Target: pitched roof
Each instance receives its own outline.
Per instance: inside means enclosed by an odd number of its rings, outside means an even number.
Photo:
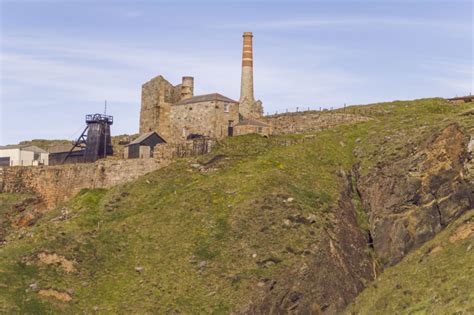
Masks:
[[[7,145],[3,146],[0,146],[0,150],[7,149],[18,149],[26,146],[24,145]]]
[[[236,126],[250,125],[260,127],[269,127],[271,126],[267,124],[257,120],[251,119],[247,119],[239,122]]]
[[[47,153],[46,151],[34,145],[30,145],[26,144],[27,145],[12,145],[0,146],[0,150],[19,149],[25,151],[30,151],[38,153]]]
[[[73,144],[63,144],[59,145],[54,145],[49,147],[48,150],[48,151],[50,154],[59,153],[69,152],[73,148]],[[84,148],[76,147],[75,147],[73,151],[73,152],[78,151],[84,150]]]
[[[155,134],[161,139],[164,141],[165,141],[159,134],[154,131],[150,131],[152,132],[148,132],[141,135],[136,139],[131,142],[126,146],[129,146],[135,144],[139,144],[141,143],[149,137]]]
[[[196,103],[211,101],[220,101],[232,103],[238,103],[238,102],[229,98],[218,93],[214,93],[210,94],[202,95],[192,97],[188,99],[182,100],[176,103],[175,105],[182,105]]]

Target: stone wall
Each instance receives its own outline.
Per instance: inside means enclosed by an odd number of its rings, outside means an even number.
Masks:
[[[370,120],[370,118],[353,114],[335,113],[326,113],[318,111],[304,111],[306,112],[301,112],[280,114],[262,117],[260,120],[273,126],[273,134],[296,134],[324,130],[338,125],[362,122]]]
[[[134,159],[130,160],[116,160],[100,161],[95,163],[83,164],[75,164],[56,166],[22,167],[10,167],[0,168],[0,192],[17,193],[22,193],[29,192],[34,193],[43,201],[47,208],[52,208],[58,204],[71,198],[84,188],[107,188],[133,180],[147,173],[156,170],[170,163],[166,160],[146,159]]]
[[[208,154],[215,145],[216,141],[208,139],[197,139],[180,143],[169,143],[157,145],[153,153],[154,158],[99,161],[95,163],[86,163],[50,166],[26,167],[0,167],[0,193],[33,193],[37,195],[47,208],[52,208],[60,203],[68,200],[76,195],[83,188],[109,188],[135,179],[150,172],[168,165],[176,158]]]
[[[216,143],[216,140],[204,139],[195,139],[197,140],[188,141],[181,143],[170,143],[157,145],[154,149],[153,156],[156,159],[162,160],[166,160],[170,161],[176,158],[186,157],[191,156],[203,155],[209,153]]]
[[[259,134],[263,136],[268,136],[272,134],[272,130],[271,126],[262,126],[251,124],[240,124],[234,127],[234,135],[236,136],[248,134]]]
[[[239,118],[239,104],[216,100],[214,101],[198,102],[180,105],[175,105],[171,107],[170,124],[171,122],[171,138],[166,142],[183,142],[189,134],[198,134],[217,139],[221,139],[227,136],[229,120],[233,120],[234,124],[238,122]],[[224,106],[227,106],[227,111],[224,110]]]
[[[170,135],[170,120],[169,118],[171,105],[177,102],[181,99],[181,85],[174,86],[161,76],[159,76],[149,81],[142,86],[142,93],[140,117],[140,125],[139,132],[143,133],[151,131],[157,131],[167,142]]]

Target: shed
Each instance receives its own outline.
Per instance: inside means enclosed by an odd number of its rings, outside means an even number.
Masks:
[[[152,132],[148,132],[141,135],[125,147],[125,158],[148,158],[152,157],[153,151],[155,146],[167,142],[157,133],[153,131]]]
[[[0,166],[27,166],[48,165],[48,153],[44,150],[34,145],[9,145],[5,146],[0,146]]]
[[[252,119],[246,119],[248,120],[243,120],[234,126],[235,135],[253,134],[251,133],[258,134],[265,136],[269,136],[272,132],[272,130],[271,126],[265,123],[258,120]]]
[[[67,156],[67,163],[83,163],[84,159],[85,149],[80,147],[76,147],[72,144],[66,144],[62,145],[55,145],[48,148],[49,156],[49,165],[57,165],[65,163],[65,159]]]

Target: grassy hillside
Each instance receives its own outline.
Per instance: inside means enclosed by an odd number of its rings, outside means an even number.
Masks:
[[[347,313],[366,314],[474,314],[474,210],[471,210],[423,246],[409,255],[396,266],[386,269],[379,279],[368,288],[362,292],[353,305],[348,308]]]
[[[344,126],[309,136],[301,135],[265,138],[250,136],[230,138],[209,155],[195,159],[182,159],[168,167],[149,174],[129,184],[107,190],[84,190],[69,203],[47,214],[34,226],[26,227],[8,237],[6,245],[0,248],[0,312],[7,313],[91,312],[95,310],[105,313],[164,313],[168,312],[195,313],[227,313],[246,304],[260,284],[307,262],[314,244],[320,240],[324,232],[333,229],[333,213],[343,186],[337,174],[342,170],[347,171],[356,163],[360,163],[362,172],[369,172],[376,164],[408,154],[407,144],[416,145],[435,131],[455,121],[465,128],[474,125],[474,116],[459,115],[471,109],[472,105],[453,106],[440,99],[397,102],[346,109],[373,117],[371,122],[350,126]],[[362,228],[366,228],[365,214],[360,209],[359,218]],[[30,232],[27,237],[17,238],[26,231]]]
[[[70,140],[56,140],[38,139],[34,139],[32,140],[28,140],[22,141],[18,144],[23,145],[34,145],[39,147],[47,151],[49,147],[59,145],[70,145],[72,141]]]

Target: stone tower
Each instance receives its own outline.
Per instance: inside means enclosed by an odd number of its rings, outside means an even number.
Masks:
[[[239,112],[241,116],[245,119],[252,118],[257,118],[262,115],[263,109],[260,101],[255,101],[254,97],[253,74],[253,47],[252,40],[253,36],[251,32],[244,32],[243,37],[242,71],[241,81],[241,85]]]
[[[185,76],[182,78],[181,91],[181,100],[188,99],[192,97],[193,97],[194,83],[194,78],[189,76]]]

